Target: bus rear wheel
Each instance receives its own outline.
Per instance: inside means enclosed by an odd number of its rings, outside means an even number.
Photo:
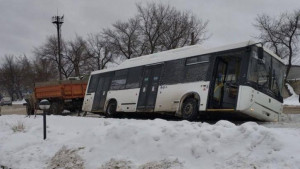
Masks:
[[[193,98],[189,98],[187,99],[183,102],[183,103],[181,111],[182,113],[182,117],[184,120],[193,121],[197,119],[198,115],[197,104],[197,100]]]
[[[115,101],[113,101],[109,103],[106,110],[106,115],[109,117],[116,117],[117,115],[117,110],[116,112],[117,104]]]

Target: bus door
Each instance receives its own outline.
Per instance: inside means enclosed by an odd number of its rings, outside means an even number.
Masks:
[[[222,107],[223,98],[224,94],[224,85],[226,76],[227,68],[227,64],[223,59],[219,58],[217,58],[214,70],[215,70],[214,73],[212,81],[213,81],[212,88],[210,88],[214,91],[212,91],[211,102],[210,101],[211,105],[210,108],[217,109],[221,109]]]
[[[144,70],[142,85],[141,85],[138,103],[137,108],[138,111],[145,111],[150,112],[154,111],[155,104],[156,100],[159,83],[160,75],[161,77],[162,64],[160,64],[158,65],[146,66]]]
[[[104,110],[104,106],[106,99],[107,93],[110,87],[111,82],[113,74],[112,72],[110,73],[106,73],[101,75],[99,79],[99,80],[95,94],[92,109],[92,111],[100,112]]]
[[[228,56],[220,57],[216,59],[216,63],[214,68],[214,72],[212,82],[212,88],[210,100],[210,109],[215,109],[234,110],[236,107],[237,98],[238,94],[238,88],[240,72],[240,66],[241,60],[240,58],[233,55],[232,56]]]

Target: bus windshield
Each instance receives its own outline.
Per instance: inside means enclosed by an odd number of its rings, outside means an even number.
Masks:
[[[280,100],[282,100],[282,95],[283,81],[285,70],[285,65],[265,51],[262,59],[258,59],[257,46],[253,46],[249,61],[247,78],[249,82],[254,83],[256,84],[258,88],[262,90],[262,92],[267,92],[267,94],[270,94]]]

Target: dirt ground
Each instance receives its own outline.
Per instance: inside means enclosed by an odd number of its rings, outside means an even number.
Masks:
[[[283,111],[284,113],[291,114],[300,114],[300,106],[284,106]]]
[[[6,106],[1,106],[1,115],[17,114],[22,115],[26,115],[26,107],[22,105],[14,105],[10,106],[4,105]]]

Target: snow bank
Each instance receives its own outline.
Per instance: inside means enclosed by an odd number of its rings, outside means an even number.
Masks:
[[[252,122],[248,122],[238,126],[228,121],[220,121],[215,124],[211,124],[198,122],[178,121],[167,121],[159,119],[151,120],[116,119],[47,116],[48,131],[47,140],[42,140],[42,117],[32,118],[25,118],[24,116],[10,115],[11,116],[0,116],[0,165],[4,165],[15,169],[22,168],[46,168],[53,165],[51,161],[55,161],[55,157],[61,149],[74,150],[77,155],[71,155],[83,161],[84,168],[90,169],[99,168],[134,168],[143,169],[141,168],[164,169],[170,168],[179,169],[194,169],[203,168],[207,169],[258,168],[276,168],[280,169],[289,168],[299,168],[300,160],[300,128],[268,128]],[[22,122],[26,129],[22,132],[13,132],[11,127],[19,122]],[[76,164],[67,164],[73,166]]]
[[[14,105],[22,105],[27,102],[23,99],[22,100],[14,101],[11,103]]]
[[[284,103],[283,103],[284,105],[293,106],[300,106],[299,99],[299,95],[298,95],[295,93],[293,88],[288,84],[286,84],[288,88],[288,89],[292,95],[289,97],[285,99],[284,98]]]

